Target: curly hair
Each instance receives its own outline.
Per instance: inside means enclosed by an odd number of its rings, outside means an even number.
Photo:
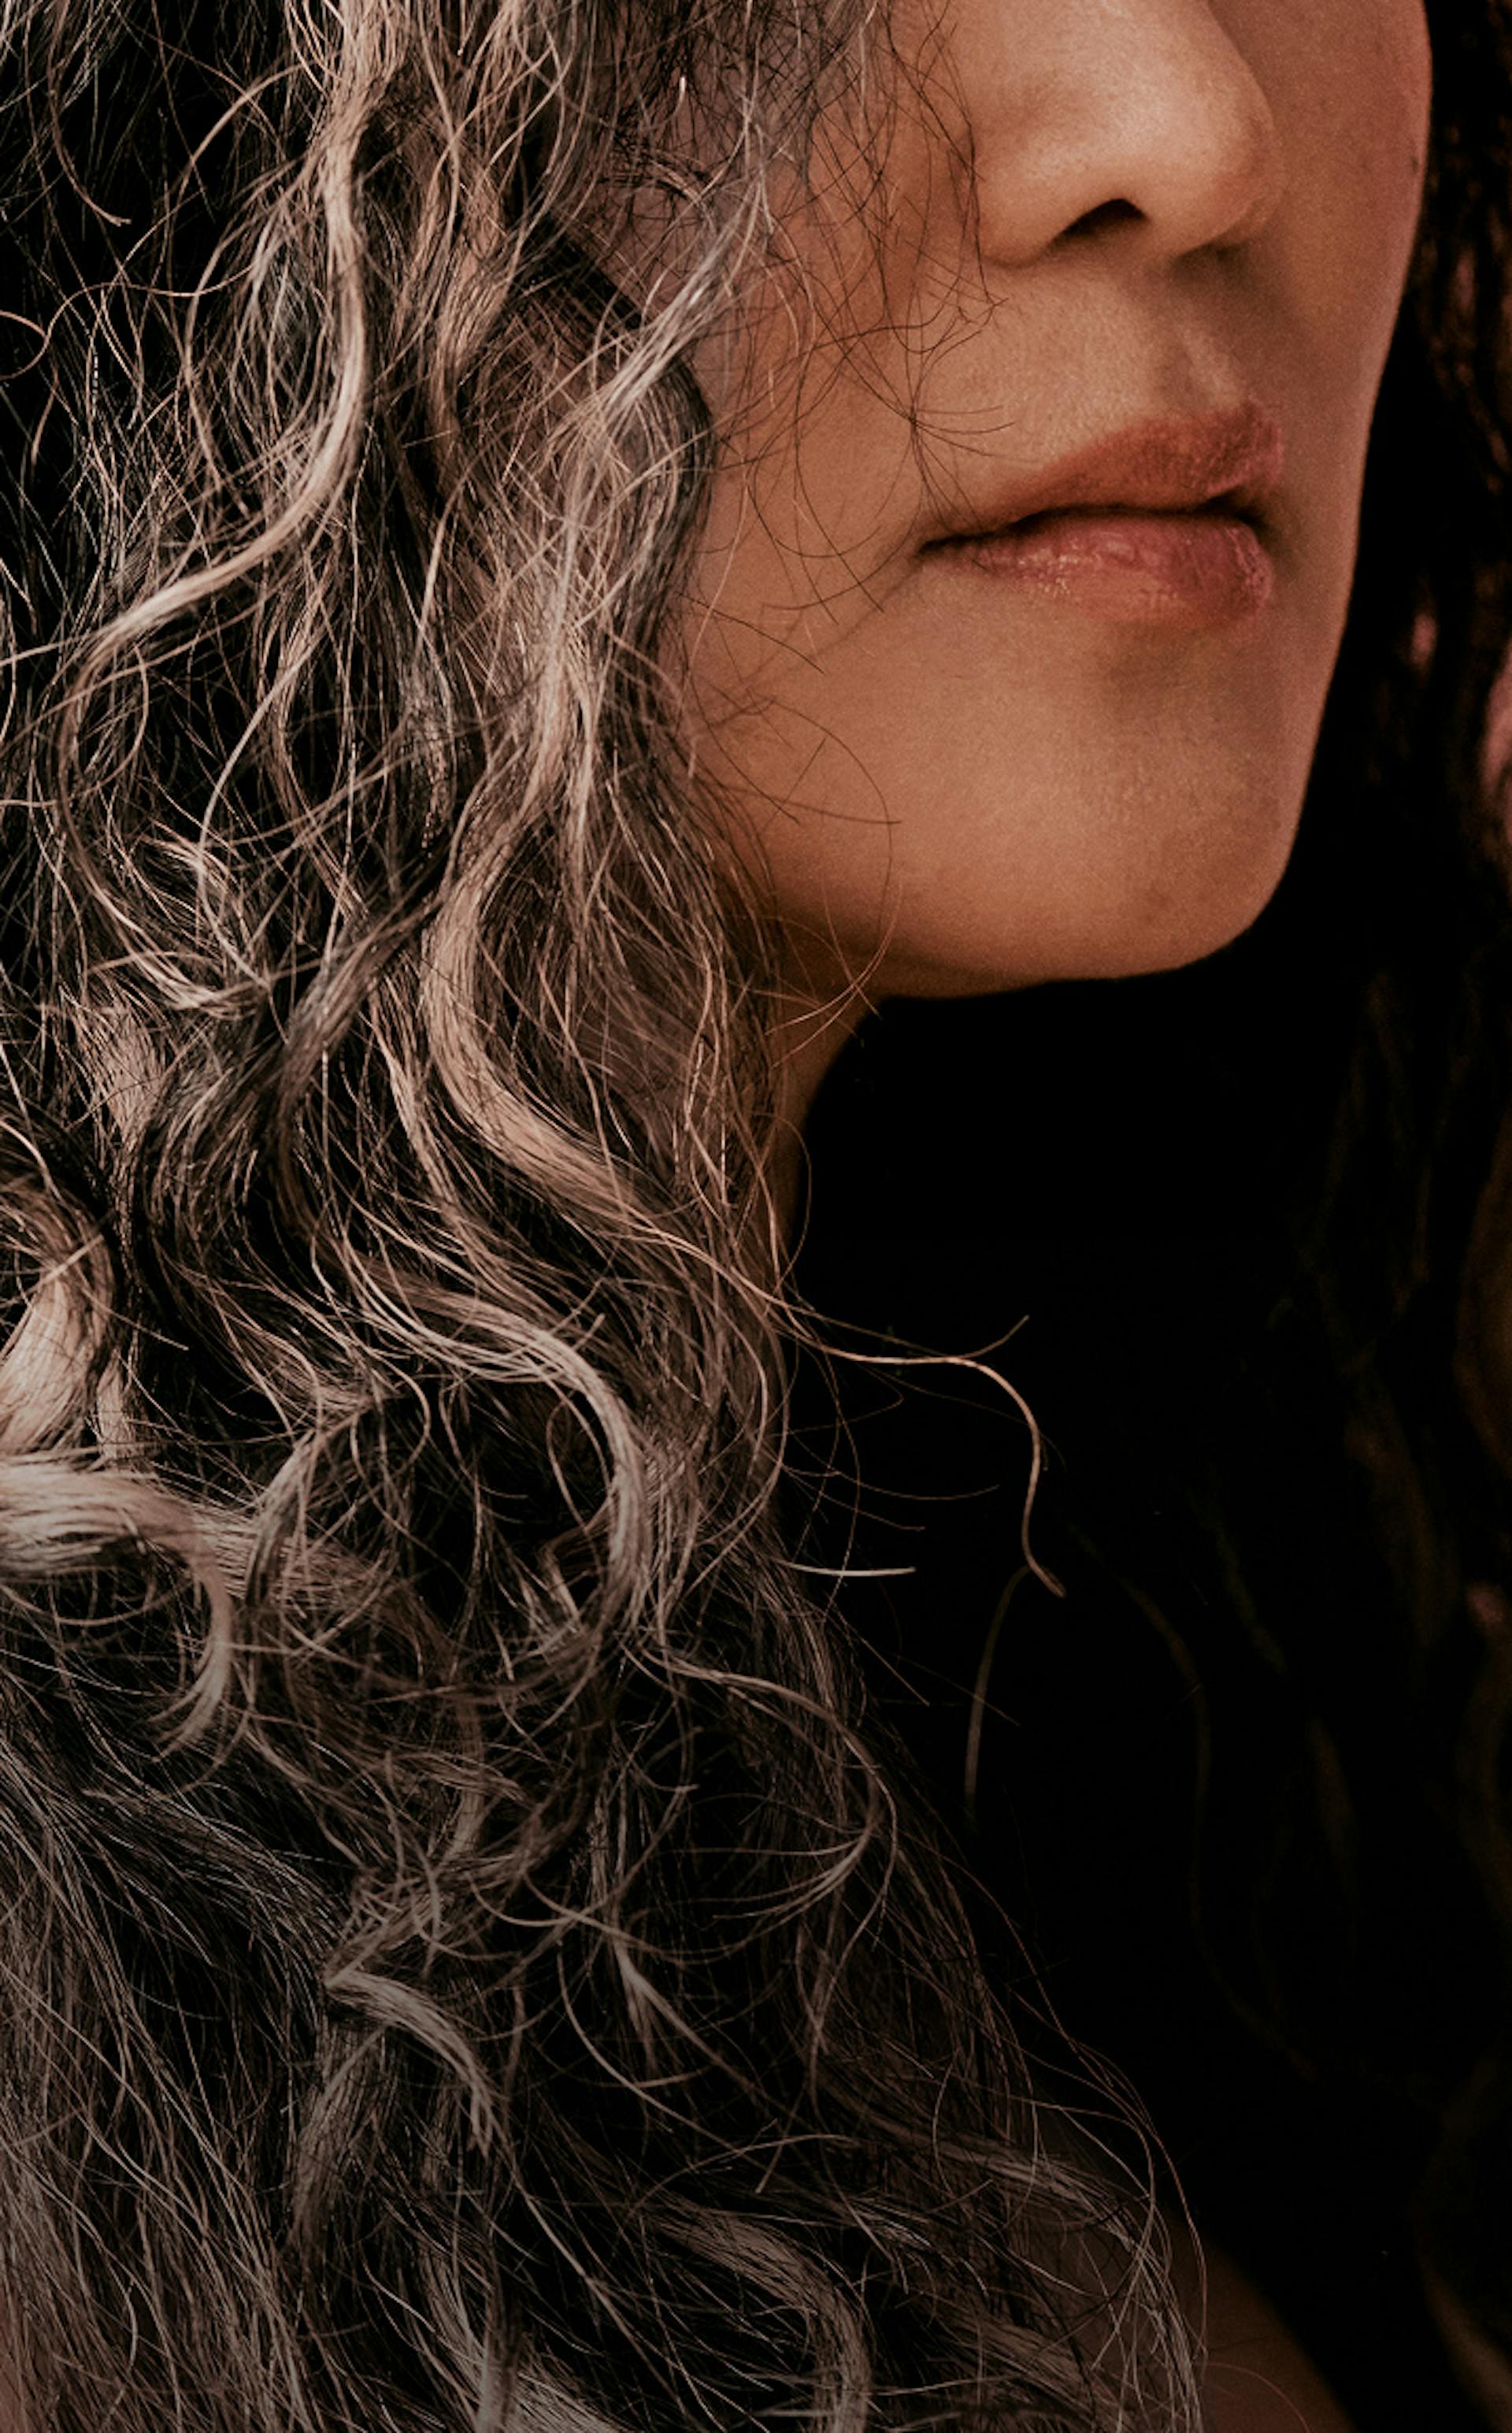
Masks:
[[[656,638],[711,452],[689,352],[730,302],[773,160],[791,152],[847,32],[755,8],[720,19],[536,0],[474,13],[423,0],[139,12],[83,1],[10,21],[4,111],[8,245],[4,1159],[8,1337],[0,1368],[3,2269],[29,2420],[55,2428],[521,2427],[1018,2423],[1192,2422],[1191,2366],[1143,2191],[1096,2163],[1112,2093],[1032,2085],[947,1876],[867,1741],[850,1668],[780,1536],[781,1347],[761,1164],[771,1114],[756,943],[670,748]],[[626,197],[675,201],[681,265],[633,303],[603,265]]]
[[[773,162],[801,160],[809,112],[865,27],[756,3],[722,13],[592,0],[252,0],[245,9],[21,0],[7,13],[0,128],[7,237],[3,963],[5,1345],[0,1360],[1,2270],[27,2421],[61,2432],[620,2432],[633,2427],[1194,2426],[1194,2363],[1116,2085],[1062,2054],[1026,1988],[990,1984],[958,1886],[781,1527],[784,1314],[763,1177],[775,1111],[762,1021],[767,948],[680,770],[658,647],[714,449],[693,353],[738,300]],[[1441,9],[1439,145],[1417,293],[1393,379],[1436,418],[1501,553],[1422,555],[1364,602],[1378,786],[1413,769],[1483,805],[1477,753],[1505,608],[1504,199],[1512,34],[1501,0]],[[629,296],[604,232],[650,193],[678,227],[665,272]]]

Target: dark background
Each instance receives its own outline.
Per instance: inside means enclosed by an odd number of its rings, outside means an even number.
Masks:
[[[1442,1786],[1464,1683],[1413,1657],[1373,1495],[1351,1449],[1350,1402],[1299,1246],[1317,1218],[1358,1007],[1359,977],[1298,889],[1244,941],[1193,971],[983,1000],[890,1006],[862,1028],[815,1106],[799,1285],[846,1347],[964,1352],[1012,1336],[993,1357],[1032,1406],[1048,1449],[1032,1542],[1067,1594],[1025,1582],[1001,1624],[991,1669],[974,1803],[963,1787],[972,1690],[1003,1588],[1016,1568],[1028,1433],[1002,1391],[961,1370],[803,1363],[795,1382],[796,1463],[815,1478],[837,1466],[810,1532],[815,1560],[911,1569],[908,1579],[851,1583],[838,1600],[863,1644],[874,1706],[902,1736],[966,1863],[1024,1933],[1062,2022],[1128,2071],[1147,2106],[1202,2224],[1272,2295],[1368,2433],[1479,2424],[1458,2396],[1419,2295],[1412,2225],[1448,2089],[1470,2067],[1501,1980],[1447,1818]]]

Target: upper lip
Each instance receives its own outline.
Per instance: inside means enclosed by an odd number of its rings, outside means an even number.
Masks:
[[[1156,513],[1188,513],[1220,508],[1247,520],[1260,521],[1283,475],[1284,441],[1280,423],[1256,402],[1183,417],[1153,417],[1134,422],[1006,486],[999,500],[984,501],[968,510],[969,519],[953,520],[943,538],[983,537],[1047,514],[1093,510]]]

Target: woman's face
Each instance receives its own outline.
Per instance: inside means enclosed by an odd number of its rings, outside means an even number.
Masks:
[[[1250,922],[1275,885],[1291,846],[1350,594],[1367,437],[1419,213],[1431,77],[1422,0],[895,0],[885,51],[821,117],[812,156],[785,196],[738,336],[710,349],[704,371],[724,442],[686,623],[691,752],[749,869],[781,920],[794,987],[812,1002],[860,978],[871,994],[970,991],[1173,966],[1215,949]]]

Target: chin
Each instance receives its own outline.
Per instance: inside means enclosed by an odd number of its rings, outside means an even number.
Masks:
[[[1194,839],[1189,835],[1141,854],[1139,870],[1111,867],[1095,878],[1093,855],[1026,920],[1023,900],[996,907],[978,892],[961,900],[957,920],[913,925],[899,917],[876,963],[876,995],[948,996],[993,994],[1052,981],[1129,978],[1184,968],[1214,955],[1241,936],[1266,910],[1284,872],[1297,833],[1299,804],[1246,806]]]
[[[1284,858],[1266,876],[1246,888],[1218,890],[1197,902],[1172,907],[1167,916],[1131,927],[1123,936],[1088,942],[1084,958],[1052,976],[1060,978],[1132,977],[1178,970],[1206,960],[1241,937],[1263,913],[1274,894],[1284,867]]]
[[[1290,859],[1300,821],[1300,805],[1291,805],[1234,826],[1236,846],[1218,856],[1198,857],[1198,864],[1144,899],[1140,914],[1099,966],[1105,977],[1176,970],[1199,961],[1228,946],[1250,927],[1271,902]]]

